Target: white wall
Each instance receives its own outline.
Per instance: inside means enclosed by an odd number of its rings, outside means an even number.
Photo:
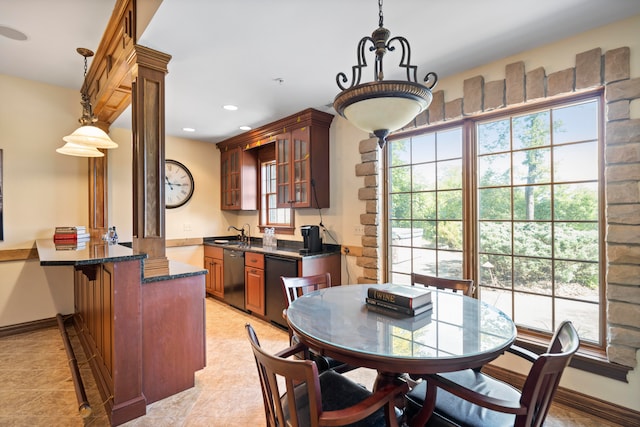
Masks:
[[[87,160],[58,154],[54,150],[63,145],[62,137],[69,134],[79,126],[78,122],[81,112],[79,91],[66,89],[7,76],[0,74],[0,91],[2,98],[0,105],[0,147],[4,156],[3,191],[4,241],[0,241],[0,250],[33,248],[36,238],[52,238],[55,226],[87,224],[88,206]],[[36,259],[30,261],[0,262],[0,326],[16,324],[55,316],[59,312],[66,314],[73,311],[72,267],[41,267]]]

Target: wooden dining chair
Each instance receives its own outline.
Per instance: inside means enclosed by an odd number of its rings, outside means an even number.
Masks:
[[[289,305],[298,297],[310,292],[331,287],[331,276],[329,272],[320,274],[298,277],[287,277],[281,276],[281,281],[282,287],[285,297],[286,306],[282,314],[286,321],[286,312]],[[308,357],[315,361],[320,371],[328,369],[333,369],[339,372],[343,373],[353,369],[353,367],[345,363],[320,354],[312,349],[309,349]],[[293,335],[291,329],[289,329],[290,342],[292,345],[297,342]]]
[[[332,370],[328,370],[319,374],[315,362],[308,360],[299,360],[289,358],[302,350],[303,345],[299,343],[273,355],[266,352],[261,348],[257,335],[250,324],[245,324],[257,366],[264,402],[267,427],[297,426],[342,426],[346,425],[359,426],[398,426],[398,414],[394,406],[395,399],[400,398],[409,388],[403,383],[386,385],[373,393],[343,375]]]
[[[414,273],[412,273],[412,284],[414,285],[418,284],[423,286],[432,287],[443,290],[451,290],[454,292],[460,292],[467,296],[473,296],[474,290],[474,281],[470,279],[451,279]]]
[[[425,425],[463,426],[492,426],[537,427],[542,426],[563,372],[579,346],[579,335],[570,321],[565,321],[558,327],[546,352],[540,355],[513,345],[508,351],[519,356],[532,363],[530,370],[521,391],[505,383],[480,372],[471,369],[457,372],[439,374],[425,375],[424,380],[407,394],[407,417],[413,417],[425,405],[425,411],[421,420],[413,420],[418,425],[424,425],[427,418],[430,422]]]

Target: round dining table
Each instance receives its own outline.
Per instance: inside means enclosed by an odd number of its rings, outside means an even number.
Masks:
[[[288,325],[301,342],[318,352],[354,366],[372,368],[379,372],[374,389],[405,374],[417,379],[420,375],[479,368],[498,357],[514,342],[517,332],[515,325],[511,318],[498,309],[477,299],[448,291],[431,289],[432,309],[412,317],[366,304],[369,288],[384,289],[388,284],[361,284],[336,286],[316,291],[300,296],[291,303],[287,310]]]

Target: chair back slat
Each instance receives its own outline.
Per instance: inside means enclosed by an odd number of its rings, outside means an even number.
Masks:
[[[282,288],[286,298],[286,305],[287,307],[298,297],[307,293],[320,289],[331,287],[331,277],[329,272],[321,274],[299,277],[287,277],[281,276],[281,280]]]
[[[525,415],[516,416],[515,426],[541,427],[545,419],[564,370],[579,347],[579,338],[576,330],[570,321],[563,321],[556,331],[546,353],[539,356],[532,366],[522,389],[521,404],[532,409]]]
[[[412,273],[412,285],[419,284],[428,287],[432,287],[443,290],[450,290],[454,292],[460,292],[467,296],[473,296],[474,290],[474,281],[470,279],[452,279],[426,275],[416,273]]]
[[[268,427],[274,427],[289,426],[296,427],[300,425],[316,427],[322,409],[320,387],[317,368],[314,362],[307,360],[301,360],[285,359],[268,353],[263,350],[251,325],[247,324],[246,326],[259,374],[262,390]],[[308,415],[309,419],[300,420],[296,399],[307,399],[309,411]],[[301,390],[306,391],[306,396],[299,395]],[[286,410],[283,404],[283,395],[286,402]],[[284,390],[280,389],[279,385],[283,386]]]

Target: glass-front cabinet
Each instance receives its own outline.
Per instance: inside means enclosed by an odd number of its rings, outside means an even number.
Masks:
[[[278,208],[328,208],[330,204],[329,141],[329,129],[333,116],[313,109],[308,109],[259,128],[231,138],[216,144],[221,152],[221,206],[223,210],[255,210],[258,206],[258,152],[269,144],[275,144],[276,178],[276,199]]]

